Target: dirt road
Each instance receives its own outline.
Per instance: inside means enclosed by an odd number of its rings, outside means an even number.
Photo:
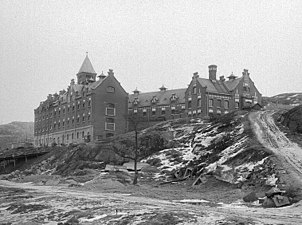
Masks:
[[[239,204],[220,204],[214,205],[208,202],[200,201],[199,205],[185,204],[173,201],[160,200],[152,198],[134,196],[116,193],[111,193],[91,192],[77,188],[70,188],[59,186],[39,186],[27,183],[15,183],[7,181],[0,181],[0,223],[23,224],[43,224],[56,225],[61,222],[65,222],[71,219],[77,220],[78,224],[145,224],[168,224],[172,225],[177,224],[239,224],[244,225],[277,224],[302,224],[302,218],[301,214],[302,204],[298,204],[283,208],[273,209],[263,209],[259,207],[249,207]]]
[[[280,159],[283,164],[284,168],[294,177],[296,181],[302,184],[302,150],[297,144],[290,141],[282,131],[276,125],[272,116],[274,113],[274,111],[261,111],[259,112],[254,112],[249,115],[250,120],[257,138],[263,146],[270,150]]]

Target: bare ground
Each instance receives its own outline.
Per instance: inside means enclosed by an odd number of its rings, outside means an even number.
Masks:
[[[191,190],[185,191],[183,184],[177,184],[165,186],[149,186],[143,183],[139,186],[128,185],[117,186],[113,184],[114,188],[110,189],[108,184],[96,184],[95,188],[88,186],[71,188],[64,184],[55,186],[38,185],[31,183],[15,183],[8,181],[0,181],[0,212],[1,224],[63,224],[68,221],[72,224],[165,224],[236,224],[240,225],[255,224],[302,224],[302,217],[300,213],[302,208],[302,204],[298,203],[288,207],[271,209],[264,209],[258,206],[248,205],[243,204],[238,198],[241,194],[239,189],[222,185],[212,180],[206,187],[198,186],[199,190]]]

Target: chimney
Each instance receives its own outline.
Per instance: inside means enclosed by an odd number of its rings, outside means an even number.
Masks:
[[[248,69],[244,69],[242,73],[244,77],[245,75],[249,76]]]
[[[75,83],[74,79],[71,79],[71,81],[70,85],[74,85]]]
[[[193,73],[193,78],[195,78],[195,79],[199,78],[198,72],[194,72],[196,73]]]
[[[109,75],[114,75],[114,73],[112,69],[109,69],[108,74]]]
[[[220,76],[220,81],[224,82],[225,80],[224,76]]]
[[[217,66],[215,65],[210,65],[209,67],[208,65],[209,71],[209,79],[212,81],[216,80],[216,78]]]

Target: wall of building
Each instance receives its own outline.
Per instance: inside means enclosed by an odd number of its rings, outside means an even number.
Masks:
[[[101,85],[96,88],[92,97],[92,109],[94,129],[94,139],[99,140],[103,139],[109,136],[118,134],[125,133],[127,129],[127,125],[126,118],[128,111],[128,94],[127,94],[113,75],[108,75],[108,76],[101,84]],[[110,118],[114,120],[115,130],[106,130],[105,128],[106,118]],[[115,116],[106,115],[106,107],[108,103],[114,104],[115,108]],[[115,92],[111,92],[113,87]]]

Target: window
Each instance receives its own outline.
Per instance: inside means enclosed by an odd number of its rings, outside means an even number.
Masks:
[[[82,122],[85,122],[85,114],[83,114],[82,118]]]
[[[69,134],[67,134],[66,137],[67,140],[69,140]]]
[[[82,103],[83,108],[85,108],[85,102]]]
[[[165,108],[162,108],[161,114],[164,115],[166,114]]]
[[[224,108],[227,109],[229,108],[229,101],[224,101]]]
[[[198,104],[198,107],[201,107],[201,99],[198,99],[198,103],[197,101]]]
[[[197,88],[195,87],[193,87],[193,94],[197,94]]]
[[[105,126],[105,130],[115,131],[115,125],[114,118],[106,118]]]
[[[80,119],[79,115],[77,118],[77,123],[79,123]]]
[[[80,102],[78,102],[77,107],[78,110],[80,107]]]
[[[191,108],[192,107],[192,103],[190,99],[188,102],[188,108]]]
[[[79,132],[77,132],[77,140],[79,137]]]
[[[62,124],[63,128],[65,126],[65,122],[63,120]]]
[[[221,100],[219,98],[217,101],[217,107],[220,108],[221,106]]]
[[[146,116],[147,114],[147,112],[145,111],[143,111],[143,116]]]
[[[209,102],[209,107],[213,107],[213,99],[210,99]]]
[[[115,88],[111,86],[108,86],[107,88],[107,92],[110,93],[114,93],[115,92]]]
[[[73,132],[71,138],[74,139],[74,134]]]
[[[82,132],[82,138],[86,137],[85,136],[85,134],[83,130]]]
[[[111,116],[115,116],[115,105],[111,103],[107,103],[106,108],[106,115]]]
[[[91,99],[89,99],[88,102],[88,107],[92,106],[91,105]]]
[[[73,104],[72,109],[73,112],[75,110],[75,106]]]
[[[156,115],[156,108],[152,108],[152,115]]]
[[[239,102],[236,102],[235,104],[235,108],[238,109],[239,107]]]

